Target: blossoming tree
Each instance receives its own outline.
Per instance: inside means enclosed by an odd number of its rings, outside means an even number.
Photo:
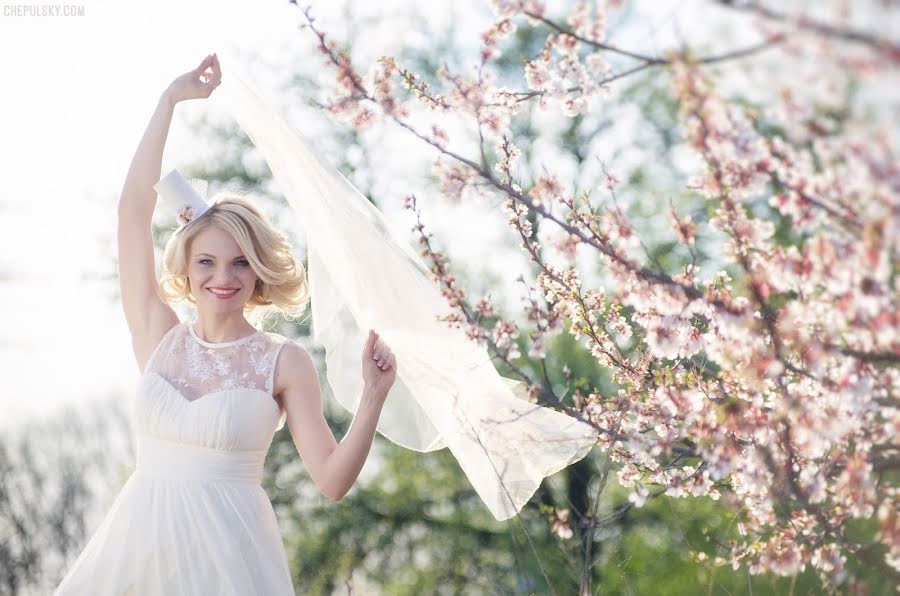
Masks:
[[[639,507],[660,495],[718,497],[739,513],[739,539],[723,545],[711,564],[789,576],[814,567],[828,586],[848,582],[847,559],[900,579],[900,528],[896,480],[900,451],[897,439],[900,348],[897,283],[900,215],[900,170],[891,148],[891,131],[879,127],[878,114],[868,120],[844,96],[806,94],[789,80],[779,82],[780,95],[760,105],[724,89],[718,76],[764,54],[780,54],[789,77],[791,64],[817,67],[828,87],[896,75],[900,45],[848,25],[775,10],[754,1],[709,2],[731,11],[759,33],[756,42],[719,53],[704,53],[687,42],[662,54],[618,46],[607,37],[608,19],[623,7],[612,0],[599,7],[581,1],[555,17],[537,0],[492,0],[494,23],[480,36],[480,60],[472,77],[443,67],[420,74],[385,56],[368,77],[359,73],[347,54],[317,26],[309,8],[302,13],[339,85],[324,108],[361,129],[379,120],[404,128],[436,157],[434,173],[442,194],[453,201],[484,192],[503,198],[509,225],[537,270],[525,315],[532,326],[525,339],[517,323],[500,317],[488,298],[471,299],[426,231],[415,195],[404,202],[417,218],[422,250],[454,311],[447,324],[461,326],[512,374],[530,383],[532,399],[595,424],[619,482],[633,491],[626,507]],[[680,122],[679,133],[701,165],[672,192],[689,191],[694,208],[667,211],[669,229],[657,231],[674,239],[687,260],[676,268],[661,266],[622,209],[602,206],[596,197],[616,197],[623,187],[605,165],[591,192],[574,192],[563,177],[546,168],[534,176],[524,167],[512,122],[533,116],[530,107],[574,118],[600,108],[620,80],[654,69],[667,78]],[[610,394],[577,385],[568,406],[541,372],[521,365],[520,344],[529,345],[528,356],[540,359],[551,336],[568,332],[609,372],[618,389]],[[500,84],[493,69],[510,34],[527,27],[545,39],[537,55],[523,60],[517,88]],[[456,149],[442,123],[452,115],[467,118],[477,151]],[[586,286],[574,255],[589,253],[609,278],[611,290]],[[552,511],[554,533],[570,534],[570,510]],[[537,240],[540,229],[554,230],[561,240],[546,248]],[[547,250],[570,257],[568,268],[547,262]],[[595,517],[581,511],[590,537]],[[586,540],[585,569],[590,569],[591,540]],[[872,532],[859,530],[862,519],[874,523]],[[587,571],[582,589],[591,588]]]

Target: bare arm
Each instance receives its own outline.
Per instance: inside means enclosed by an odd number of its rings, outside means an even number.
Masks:
[[[309,354],[298,345],[292,342],[283,348],[281,369],[284,376],[283,400],[288,425],[296,447],[313,480],[322,493],[332,501],[338,501],[348,492],[357,479],[369,453],[386,395],[396,376],[396,357],[382,341],[376,344],[377,336],[371,334],[363,351],[364,387],[359,405],[346,435],[338,445],[323,416],[319,381],[315,366]]]
[[[118,204],[118,268],[121,299],[139,368],[143,369],[151,348],[166,330],[178,321],[176,314],[158,295],[151,227],[151,221],[157,198],[153,186],[160,178],[162,156],[176,103],[188,99],[208,97],[219,83],[220,75],[217,58],[211,54],[196,68],[176,78],[162,94],[132,160]],[[212,74],[206,74],[206,68],[212,68]]]
[[[177,322],[177,316],[158,294],[151,226],[151,221],[156,202],[156,194],[152,187],[159,178],[162,154],[173,112],[174,104],[165,93],[160,99],[131,164],[118,206],[118,271],[121,299],[125,316],[132,338],[132,345],[139,368],[142,373],[155,337],[161,327],[167,328]]]
[[[155,110],[139,144],[130,166],[120,198],[118,207],[120,215],[124,210],[136,211],[144,215],[149,220],[154,210],[157,198],[153,186],[160,178],[162,157],[174,110],[175,103],[168,89],[160,96]]]
[[[357,479],[366,460],[374,439],[374,436],[384,401],[379,402],[369,395],[364,394],[361,400],[347,433],[327,459],[325,475],[329,482],[336,487],[338,498],[342,498],[350,489]]]
[[[222,77],[217,57],[213,54],[206,57],[198,67],[176,78],[162,94],[136,151],[128,172],[119,202],[119,210],[137,211],[151,216],[156,202],[156,194],[152,187],[160,178],[162,156],[176,103],[189,99],[208,97],[218,85]],[[212,69],[212,74],[206,73],[206,69]]]

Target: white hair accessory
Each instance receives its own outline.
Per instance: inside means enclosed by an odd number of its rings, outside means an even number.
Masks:
[[[183,177],[177,169],[174,169],[156,183],[153,187],[170,211],[175,213],[179,226],[175,233],[181,230],[189,223],[204,214],[211,206],[205,198],[208,183],[201,179],[193,179],[189,181]]]

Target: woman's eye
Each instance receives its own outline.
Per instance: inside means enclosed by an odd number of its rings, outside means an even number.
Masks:
[[[241,261],[237,261],[237,263],[244,266],[248,266],[249,262],[245,260],[239,260]],[[212,261],[209,259],[200,259],[202,260],[198,261],[200,264],[204,264]]]

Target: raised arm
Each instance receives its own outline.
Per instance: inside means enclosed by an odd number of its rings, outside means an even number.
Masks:
[[[166,330],[178,321],[177,316],[158,294],[151,226],[151,222],[157,199],[153,186],[160,179],[162,156],[175,106],[179,101],[208,97],[221,81],[221,74],[217,57],[213,54],[205,58],[198,67],[176,78],[162,94],[137,149],[127,174],[118,206],[118,268],[121,298],[139,367],[142,371],[153,347]]]

